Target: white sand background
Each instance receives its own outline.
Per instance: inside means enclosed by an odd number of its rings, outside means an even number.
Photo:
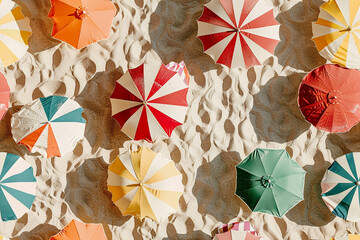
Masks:
[[[317,130],[304,120],[296,104],[298,86],[303,76],[312,69],[325,63],[318,53],[311,39],[311,22],[316,20],[322,0],[274,0],[270,2],[276,10],[277,19],[281,24],[281,41],[276,49],[275,57],[268,60],[264,66],[256,66],[248,70],[232,69],[215,64],[213,60],[203,52],[201,42],[196,38],[197,26],[196,20],[201,14],[205,0],[115,0],[118,12],[114,20],[111,35],[108,39],[79,50],[51,38],[52,21],[46,17],[50,8],[49,0],[16,0],[23,8],[23,13],[31,19],[32,34],[29,52],[17,63],[5,69],[0,69],[8,79],[12,92],[10,109],[0,124],[0,150],[21,155],[34,167],[38,184],[37,197],[30,211],[15,222],[0,222],[0,234],[20,240],[35,240],[46,239],[55,234],[74,218],[90,223],[102,223],[109,239],[211,239],[217,227],[232,220],[248,220],[267,239],[329,239],[334,236],[360,232],[360,225],[342,220],[330,213],[320,198],[320,182],[325,170],[335,158],[352,151],[360,151],[360,126],[355,126],[350,132],[343,134],[330,134]],[[147,146],[172,158],[183,175],[185,194],[181,197],[179,211],[160,224],[148,219],[142,222],[131,216],[123,216],[111,201],[111,194],[106,190],[107,166],[118,153],[142,144],[128,139],[120,130],[119,126],[112,118],[109,98],[117,80],[130,67],[136,67],[145,60],[145,56],[161,59],[165,63],[184,60],[192,76],[188,98],[190,106],[185,124],[175,130],[170,138]],[[235,166],[257,147],[284,148],[307,171],[305,187],[305,200],[292,209],[281,219],[260,213],[254,213],[234,194],[235,180]],[[46,159],[28,152],[24,147],[16,145],[11,136],[10,127],[10,116],[33,99],[54,94],[62,95],[76,100],[84,109],[84,116],[87,120],[85,138],[72,152],[61,158]]]

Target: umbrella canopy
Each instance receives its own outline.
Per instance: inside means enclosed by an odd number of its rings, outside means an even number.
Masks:
[[[81,222],[74,219],[60,232],[56,235],[51,237],[50,240],[107,240],[103,227],[101,224],[86,224]]]
[[[45,156],[50,157],[56,156],[60,157],[65,154],[73,150],[78,142],[84,137],[85,124],[86,122],[82,115],[83,110],[78,103],[66,97],[56,96],[48,96],[50,97],[36,99],[29,104],[24,106],[20,111],[14,114],[11,120],[12,132],[14,140],[19,144],[23,144],[32,152],[38,152]]]
[[[198,20],[198,38],[202,41],[205,53],[211,56],[216,62],[227,66],[230,68],[246,67],[247,68],[264,63],[264,61],[273,55],[276,45],[280,41],[279,34],[279,23],[274,19],[272,7],[268,5],[266,1],[262,0],[213,0],[205,4],[203,14]]]
[[[348,234],[350,235],[345,235],[347,236],[333,238],[332,240],[360,240],[360,235]]]
[[[179,197],[183,194],[182,175],[176,168],[173,161],[165,158],[160,153],[156,153],[145,147],[141,147],[137,152],[127,152],[114,160],[109,167],[108,172],[108,189],[112,194],[112,199],[116,206],[119,208],[123,215],[133,214],[141,219],[148,217],[159,222],[175,212],[176,212],[179,206]]]
[[[250,208],[253,212],[262,212],[274,215],[274,216],[281,217],[289,210],[299,202],[303,200],[303,195],[305,172],[294,160],[292,160],[286,150],[262,149],[259,148],[254,151],[239,164],[236,166],[237,172],[237,180],[236,193]]]
[[[8,83],[6,79],[2,73],[0,73],[0,120],[3,118],[6,113],[8,109],[10,96],[10,89]],[[0,4],[1,6],[1,2]]]
[[[188,84],[184,72],[180,74],[181,68],[177,71],[170,71],[167,67],[160,63],[153,63],[149,64],[145,63],[134,69],[129,69],[117,82],[114,90],[111,96],[112,116],[120,125],[122,131],[130,137],[136,140],[144,139],[150,142],[154,141],[159,138],[163,138],[170,137],[173,130],[184,122],[185,117],[187,110],[187,100]]]
[[[0,240],[8,240],[10,239],[3,236],[0,235]]]
[[[347,0],[330,0],[322,5],[320,8],[320,13],[317,21],[313,23],[313,40],[315,43],[320,54],[329,61],[350,68],[360,68],[360,5],[359,1]]]
[[[29,211],[34,201],[36,193],[36,180],[33,173],[33,168],[23,159],[20,156],[8,153],[1,152],[0,155],[0,216],[3,221],[15,220],[19,218]]]
[[[340,157],[333,162],[326,172],[321,183],[322,193],[322,198],[330,210],[337,216],[349,221],[357,222],[360,221],[360,201],[359,197],[360,191],[359,192],[360,180],[360,153],[356,152],[357,153],[350,153]]]
[[[107,0],[51,0],[52,7],[49,13],[48,17],[52,19],[54,24],[52,34],[54,38],[61,40],[79,49],[93,43],[109,37],[112,21],[116,13],[116,9],[114,5],[111,1]]]
[[[257,233],[253,228],[250,223],[250,222],[245,221],[247,222],[237,222],[230,224],[223,225],[222,227],[218,229],[218,235],[217,233],[213,239],[214,240],[262,240],[263,238],[257,234]]]
[[[331,132],[345,132],[359,122],[360,118],[360,82],[358,81],[360,77],[360,72],[356,70],[353,70],[334,65],[327,64],[312,70],[309,74],[305,76],[299,88],[298,103],[300,109],[306,120],[319,129]]]
[[[22,58],[27,51],[28,47],[28,39],[32,32],[29,23],[29,19],[24,17],[24,16],[21,12],[21,8],[14,1],[10,0],[2,0],[0,3],[0,59],[3,66],[7,66],[17,61]]]

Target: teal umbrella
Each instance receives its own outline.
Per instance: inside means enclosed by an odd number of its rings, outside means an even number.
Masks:
[[[298,203],[303,200],[303,195],[305,172],[294,160],[292,160],[286,150],[262,149],[259,148],[254,151],[239,164],[236,166],[237,172],[237,180],[236,193],[249,207],[253,212],[261,212],[271,214],[278,217],[282,217],[285,213]]]

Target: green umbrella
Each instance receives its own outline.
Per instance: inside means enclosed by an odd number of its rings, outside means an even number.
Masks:
[[[288,153],[284,150],[262,149],[259,148],[254,151],[246,158],[242,162],[236,166],[237,172],[237,180],[236,193],[250,208],[253,212],[262,212],[274,215],[274,216],[281,217],[296,204],[303,200],[303,195],[305,172],[295,161],[291,159]]]

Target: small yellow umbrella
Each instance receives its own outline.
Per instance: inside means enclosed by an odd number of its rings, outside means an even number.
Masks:
[[[183,194],[182,175],[176,168],[173,161],[163,157],[160,153],[156,153],[145,147],[141,147],[138,151],[132,152],[127,152],[114,160],[108,168],[108,189],[112,194],[112,199],[116,206],[119,208],[123,215],[135,215],[141,219],[148,217],[159,222],[175,212],[176,212],[179,206],[179,197]]]
[[[353,68],[360,68],[360,0],[331,0],[321,5],[319,16],[317,21],[313,23],[313,37],[312,39],[315,43],[320,54],[329,61],[333,63],[338,64],[344,67]]]
[[[21,8],[16,3],[11,0],[0,0],[0,58],[2,65],[7,66],[17,61],[27,52],[28,46],[28,39],[31,34],[31,30],[28,17],[26,19],[21,12]]]

